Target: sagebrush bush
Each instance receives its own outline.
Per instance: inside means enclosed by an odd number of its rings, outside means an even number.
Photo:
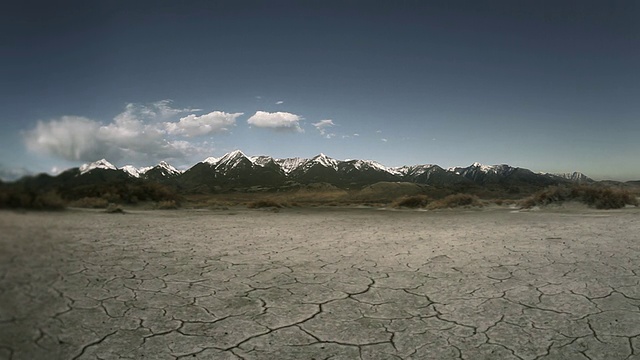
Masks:
[[[120,206],[116,204],[112,203],[110,203],[105,210],[105,212],[110,213],[119,213],[123,214],[125,213],[124,209]]]
[[[393,203],[393,207],[400,208],[398,207],[417,208],[422,208],[428,205],[430,201],[430,198],[424,195],[415,195],[413,196],[409,196],[401,198]]]
[[[249,208],[263,208],[268,207],[281,208],[283,205],[280,203],[273,200],[263,199],[265,200],[259,200],[248,203],[247,206]]]
[[[161,210],[178,209],[179,205],[178,204],[175,200],[168,200],[166,201],[161,201],[157,203],[156,208]]]
[[[638,206],[639,204],[635,195],[627,190],[615,188],[578,185],[570,187],[561,187],[555,186],[540,191],[521,201],[519,205],[523,208],[530,208],[536,206],[542,206],[554,203],[561,203],[565,201],[578,201],[595,208],[600,209],[615,209],[622,208],[628,205]]]
[[[95,197],[85,197],[72,202],[69,204],[74,207],[87,208],[105,208],[109,205],[109,201],[107,199]]]
[[[482,207],[483,205],[479,198],[474,195],[460,193],[458,194],[449,195],[442,199],[433,202],[427,207],[430,209],[439,209],[461,207],[461,206],[468,207]]]

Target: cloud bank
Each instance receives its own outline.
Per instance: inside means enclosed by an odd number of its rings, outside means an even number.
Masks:
[[[216,111],[203,115],[190,114],[181,118],[177,122],[165,121],[185,112],[202,111],[198,109],[175,109],[170,106],[171,101],[163,100],[155,103],[145,105],[135,104],[127,104],[123,112],[119,114],[110,122],[106,124],[89,118],[77,116],[65,116],[47,121],[39,121],[34,128],[24,133],[24,141],[27,148],[32,151],[52,155],[69,161],[94,161],[101,158],[107,158],[114,162],[123,159],[130,161],[142,160],[147,161],[156,161],[170,159],[179,159],[208,150],[208,146],[202,147],[202,143],[180,140],[179,137],[189,138],[224,131],[235,124],[236,120],[242,113],[232,114]]]
[[[248,124],[259,128],[266,128],[275,130],[297,132],[304,132],[300,125],[300,122],[303,118],[298,115],[286,112],[277,112],[271,113],[263,111],[258,111],[246,121]]]

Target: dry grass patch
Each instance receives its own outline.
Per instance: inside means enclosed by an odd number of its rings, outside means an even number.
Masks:
[[[157,203],[156,208],[160,210],[167,210],[178,209],[179,207],[178,203],[174,200],[169,200],[165,201],[161,201]]]
[[[477,196],[468,194],[459,193],[459,194],[448,195],[444,199],[437,200],[429,204],[428,209],[434,210],[437,209],[453,208],[460,207],[482,207],[483,203],[481,201]]]

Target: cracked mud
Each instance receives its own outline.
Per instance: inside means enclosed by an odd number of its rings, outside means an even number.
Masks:
[[[423,212],[358,209],[288,209],[278,213],[263,211],[143,211],[117,215],[88,211],[22,214],[0,211],[0,359],[477,359],[640,359],[640,211],[631,208],[618,211],[571,210],[521,213],[503,210]]]

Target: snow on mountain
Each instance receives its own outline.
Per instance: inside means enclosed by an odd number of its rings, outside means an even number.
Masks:
[[[435,165],[431,164],[422,164],[424,165],[419,165],[405,166],[389,168],[388,171],[395,175],[406,176],[410,175],[414,176],[418,176],[433,170]]]
[[[90,172],[91,170],[98,169],[104,169],[117,170],[117,167],[110,163],[106,160],[102,159],[95,162],[87,164],[83,164],[79,169],[80,170],[80,174],[84,174]]]
[[[162,176],[175,176],[183,173],[165,161],[161,161],[158,165],[151,167],[145,167],[137,168],[132,165],[125,165],[120,168],[118,168],[104,159],[100,160],[92,163],[82,165],[79,169],[81,175],[89,172],[95,169],[100,169],[119,170],[135,178],[141,178],[148,172],[153,169],[157,169]]]
[[[236,150],[226,154],[222,157],[219,160],[216,164],[216,171],[217,171],[223,174],[226,174],[235,169],[242,164],[247,162],[253,166],[253,162],[240,150]]]
[[[253,164],[264,167],[265,166],[269,163],[275,160],[272,157],[268,156],[253,156],[248,158]]]
[[[239,150],[235,150],[231,152],[226,154],[218,160],[217,164],[230,163],[234,162],[243,158],[247,158],[248,159],[244,153]]]
[[[211,157],[209,157],[202,161],[203,163],[207,163],[213,166],[214,166],[218,163],[221,158]]]
[[[358,170],[362,170],[372,168],[376,170],[382,171],[385,172],[390,172],[388,168],[379,163],[375,161],[369,160],[344,160],[347,162],[352,162],[354,167]]]
[[[584,174],[580,172],[570,172],[566,173],[562,173],[550,174],[556,176],[575,182],[579,183],[586,182],[593,182],[593,180]]]
[[[274,160],[281,168],[285,174],[289,174],[292,171],[296,169],[309,160],[305,158],[294,157],[296,158],[274,159]]]
[[[139,174],[144,174],[155,167],[151,166],[147,166],[149,167],[143,167],[138,169]]]
[[[153,168],[155,168],[159,170],[163,176],[172,176],[179,175],[181,172],[171,165],[164,161],[161,161],[158,165]]]
[[[133,166],[131,165],[126,165],[122,167],[119,169],[123,171],[126,173],[127,173],[133,177],[138,178],[140,177],[141,173],[141,171]]]
[[[409,172],[412,167],[413,166],[401,166],[397,167],[394,167],[388,168],[388,170],[391,174],[399,176],[405,176]]]
[[[478,174],[476,173],[488,174],[505,175],[509,173],[515,169],[515,168],[505,164],[495,165],[485,165],[478,162],[474,162],[471,166],[467,167],[451,167],[447,169],[447,171],[456,173],[456,174],[465,176],[471,174]]]
[[[338,165],[338,161],[329,157],[322,153],[320,153],[320,154],[309,160],[304,164],[309,167],[316,163],[328,168],[332,168],[337,171]]]
[[[202,163],[210,165],[210,168],[199,163],[196,172],[188,171],[188,177],[175,180],[195,182],[198,177],[206,181],[207,176],[225,182],[233,182],[237,184],[259,184],[266,181],[270,184],[277,184],[290,180],[302,182],[323,182],[347,184],[358,184],[370,181],[404,181],[425,184],[457,184],[471,181],[479,184],[492,183],[519,183],[543,185],[557,183],[564,183],[568,180],[576,182],[594,182],[590,178],[579,172],[555,174],[534,173],[529,170],[504,164],[498,165],[486,165],[476,162],[467,167],[451,167],[445,170],[437,165],[430,164],[392,167],[387,167],[375,161],[354,159],[337,160],[321,153],[312,158],[292,158],[276,159],[264,155],[247,157],[242,151],[236,150],[219,157],[208,157]],[[95,169],[120,170],[131,177],[159,181],[177,176],[184,173],[163,160],[157,166],[137,168],[129,164],[118,168],[104,159],[82,165],[79,169],[81,174],[85,174]]]

